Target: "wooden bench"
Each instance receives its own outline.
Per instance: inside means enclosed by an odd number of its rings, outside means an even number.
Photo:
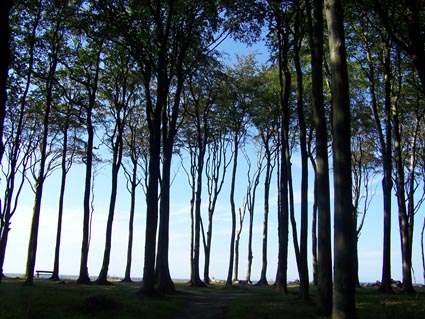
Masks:
[[[36,270],[36,274],[37,278],[39,278],[41,274],[48,274],[52,275],[53,273],[53,271],[40,270]]]

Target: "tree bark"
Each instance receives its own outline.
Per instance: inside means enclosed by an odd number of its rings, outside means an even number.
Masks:
[[[236,221],[236,213],[234,197],[235,193],[236,175],[237,169],[237,165],[239,149],[239,139],[238,132],[233,132],[234,136],[233,144],[234,150],[233,165],[231,183],[230,195],[231,215],[232,219],[231,230],[230,247],[229,254],[229,264],[227,277],[226,282],[226,286],[232,285],[232,276],[234,261],[235,243]]]
[[[93,87],[87,87],[89,94],[89,103],[85,108],[87,113],[86,116],[87,143],[86,150],[86,161],[85,184],[83,206],[84,211],[83,216],[83,234],[81,250],[81,255],[79,276],[76,283],[84,284],[88,284],[91,282],[88,270],[88,259],[90,235],[90,224],[91,208],[90,204],[92,193],[91,195],[92,181],[93,160],[94,138],[94,126],[92,117],[96,102],[96,97],[99,77],[100,67],[101,48],[96,53],[94,82],[92,83]]]
[[[53,94],[56,70],[60,45],[59,43],[51,43],[57,49],[52,52],[48,64],[50,67],[47,71],[47,76],[45,80],[46,99],[43,119],[42,134],[42,139],[40,147],[40,161],[38,175],[36,178],[35,195],[30,235],[28,248],[28,252],[26,268],[26,276],[25,285],[32,285],[33,281],[36,258],[38,240],[39,222],[41,210],[41,204],[45,179],[46,179],[46,174],[45,174],[48,155],[47,151],[50,125],[50,115],[53,103]],[[61,38],[59,29],[56,27],[53,31],[55,35],[53,39],[57,40]],[[60,23],[55,26],[60,26]]]
[[[402,151],[401,131],[398,110],[398,104],[395,100],[393,108],[394,138],[394,157],[396,172],[396,193],[399,215],[400,239],[401,243],[402,261],[403,291],[409,294],[414,292],[412,281],[412,270],[411,249],[409,231],[409,223],[406,205],[405,186],[405,180],[404,167]]]
[[[314,0],[312,10],[312,22],[310,26],[310,44],[312,56],[312,81],[314,124],[316,131],[316,164],[315,187],[317,191],[321,190],[317,197],[318,219],[317,230],[318,228],[318,235],[317,275],[320,310],[321,315],[330,316],[332,309],[332,266],[331,243],[330,210],[329,166],[328,159],[328,137],[324,105],[323,90],[323,1],[319,0]]]
[[[96,281],[97,284],[104,285],[109,284],[108,279],[107,279],[110,260],[110,256],[112,244],[112,230],[115,211],[116,202],[118,187],[118,176],[122,161],[123,147],[122,131],[123,127],[118,118],[117,128],[118,132],[117,139],[114,143],[113,149],[112,172],[110,201],[107,222],[105,243],[104,254],[103,258],[102,265],[99,275]]]
[[[356,318],[354,264],[354,237],[352,207],[351,162],[351,150],[350,146],[351,138],[350,113],[350,105],[344,29],[343,22],[343,10],[341,0],[325,0],[325,7],[329,36],[330,60],[331,64],[333,107],[333,118],[332,122],[333,132],[333,155],[334,177],[334,192],[335,196],[334,203],[334,285],[333,318]]]
[[[270,189],[271,173],[272,169],[271,168],[271,153],[268,146],[265,144],[266,152],[266,170],[264,182],[264,205],[263,228],[262,253],[262,265],[260,278],[256,285],[268,285],[267,274],[267,263],[268,259],[267,255],[268,241],[268,227],[269,205]]]
[[[68,130],[69,126],[67,122],[63,132],[62,158],[61,163],[61,183],[59,197],[58,217],[57,222],[56,240],[55,249],[54,261],[53,272],[50,280],[60,281],[59,274],[60,248],[61,242],[62,225],[63,215],[64,202],[66,183],[67,174],[69,170],[69,166],[67,162],[68,144]]]
[[[13,138],[13,142],[11,149],[9,162],[10,168],[10,173],[6,179],[6,187],[3,205],[1,213],[0,230],[0,283],[3,272],[3,268],[10,228],[10,222],[16,208],[16,204],[24,181],[24,176],[22,178],[18,193],[15,197],[15,209],[12,209],[13,196],[15,189],[15,181],[19,168],[19,164],[18,163],[22,146],[22,135],[24,128],[24,122],[27,99],[31,84],[33,74],[36,39],[36,31],[41,19],[41,6],[39,5],[37,9],[37,13],[34,18],[34,22],[31,27],[31,35],[29,39],[28,50],[28,55],[29,53],[25,86],[20,100],[18,121]],[[6,6],[7,2],[5,1],[1,4]],[[23,157],[26,157],[30,154],[26,153]],[[6,8],[5,13],[11,10]],[[5,58],[1,63],[6,62]],[[8,37],[5,32],[6,39]],[[9,51],[10,47],[8,43]],[[4,97],[6,100],[7,96]]]
[[[305,33],[302,31],[300,26],[302,15],[301,8],[298,0],[296,3],[296,11],[297,9],[295,26],[297,37],[294,44],[295,56],[297,104],[297,111],[299,127],[299,134],[301,158],[301,197],[300,220],[300,263],[299,267],[300,271],[300,293],[304,300],[309,300],[309,285],[308,262],[307,258],[308,236],[308,165],[307,142],[307,137],[305,119],[303,107],[303,80],[300,56],[301,43]]]
[[[132,158],[133,169],[132,169],[130,185],[131,184],[130,194],[131,198],[130,207],[130,212],[128,228],[129,232],[128,234],[127,257],[126,267],[125,271],[125,275],[123,279],[124,282],[131,282],[132,251],[133,247],[134,227],[134,220],[136,201],[137,176],[137,160],[134,158]]]
[[[10,31],[9,14],[12,7],[12,0],[3,0],[0,5],[0,47],[3,48],[2,52],[3,57],[0,61],[0,136],[3,136],[4,121],[6,113],[7,89],[7,84],[9,65],[11,56],[10,37]],[[0,162],[1,164],[4,152],[4,148],[3,139],[0,139]]]

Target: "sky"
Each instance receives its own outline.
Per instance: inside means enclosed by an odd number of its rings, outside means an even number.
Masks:
[[[185,172],[179,165],[179,159],[175,157],[174,173],[175,177],[171,191],[170,226],[170,272],[174,279],[190,279],[190,190]],[[83,217],[83,177],[85,173],[83,165],[74,165],[69,172],[65,200],[60,263],[60,274],[65,275],[78,275],[81,249]],[[372,183],[375,195],[366,218],[365,224],[359,240],[359,274],[361,282],[374,282],[381,279],[382,257],[382,236],[383,222],[382,195],[379,175]],[[59,170],[46,180],[43,195],[36,264],[35,270],[52,270],[53,266],[56,232],[59,188]],[[26,185],[22,193],[17,212],[13,217],[4,267],[4,273],[23,274],[25,270],[34,196],[30,187]],[[104,249],[106,224],[110,193],[110,167],[106,164],[95,177],[94,208],[88,266],[90,276],[97,277],[100,271]],[[231,215],[229,198],[230,171],[225,186],[219,198],[214,218],[210,273],[211,278],[223,279],[227,277],[229,258]],[[124,176],[121,175],[114,223],[109,277],[123,277],[126,265],[130,197],[126,188]],[[143,274],[144,236],[146,212],[143,191],[139,187],[137,199],[134,232],[132,278],[141,278]],[[271,187],[268,241],[268,263],[267,280],[274,281],[276,273],[278,240],[277,233],[277,195],[276,180],[273,179]],[[252,280],[258,279],[261,271],[261,258],[263,206],[263,177],[257,192],[254,227]],[[392,216],[392,278],[402,280],[401,259],[397,212],[397,204],[394,197]],[[235,54],[247,54],[254,51],[259,52],[258,59],[266,63],[268,56],[267,50],[262,43],[249,47],[240,43],[235,43],[229,39],[222,44],[221,49],[228,52],[230,63],[235,61]],[[424,208],[417,214],[413,248],[414,282],[423,283],[420,247],[420,230],[424,216]],[[240,256],[239,279],[245,279],[247,264],[248,217],[246,217],[240,245]],[[241,207],[246,187],[246,167],[241,163],[237,172],[236,193],[236,206]],[[292,160],[294,173],[295,209],[297,216],[300,208],[299,181],[300,164],[299,157],[295,153]],[[298,277],[292,241],[292,230],[289,232],[289,246],[288,281],[296,280]],[[309,252],[311,252],[311,210],[313,203],[312,189],[313,181],[312,170],[310,170],[309,183]],[[207,197],[203,196],[203,215],[206,221],[206,213]],[[200,273],[203,274],[203,252],[201,247],[201,258]],[[309,266],[311,279],[311,253],[309,253]]]

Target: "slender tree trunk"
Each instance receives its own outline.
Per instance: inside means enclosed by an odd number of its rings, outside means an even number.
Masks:
[[[350,105],[344,29],[343,22],[343,10],[341,0],[325,0],[326,15],[329,33],[329,42],[332,78],[333,114],[332,124],[333,128],[333,154],[334,176],[334,191],[335,195],[334,204],[334,272],[334,287],[333,318],[356,318],[354,270],[354,237],[352,207],[351,162],[351,150]]]
[[[422,266],[423,276],[424,284],[425,286],[425,247],[424,243],[425,229],[425,216],[424,219],[421,232],[421,248]]]
[[[53,89],[55,78],[54,80],[58,59],[58,50],[52,52],[51,60],[49,62],[50,67],[48,71],[46,82],[46,107],[44,111],[42,135],[42,140],[40,148],[40,164],[37,179],[36,177],[35,195],[31,228],[28,248],[28,252],[26,270],[26,277],[25,285],[32,285],[33,281],[36,258],[38,238],[39,223],[41,208],[41,204],[44,184],[46,176],[45,173],[48,154],[47,150],[48,144],[50,115],[53,102]],[[59,30],[55,29],[54,31],[57,37]],[[58,42],[53,44],[58,45]]]
[[[385,95],[384,108],[384,117],[385,133],[382,127],[378,108],[378,104],[376,96],[375,81],[375,69],[369,48],[367,54],[369,70],[369,88],[371,95],[371,104],[380,144],[380,150],[382,159],[383,173],[382,185],[383,197],[383,252],[382,273],[381,284],[378,291],[388,293],[392,293],[391,278],[391,212],[392,182],[392,140],[391,105],[391,81],[392,75],[391,71],[390,42],[386,38],[384,52],[384,77],[385,81],[384,86]]]
[[[281,122],[280,142],[281,146],[281,160],[279,188],[278,221],[279,253],[276,280],[276,291],[287,293],[287,274],[288,252],[289,213],[289,190],[288,186],[289,180],[289,165],[290,161],[289,144],[289,124],[290,118],[289,105],[289,101],[291,86],[291,73],[288,67],[288,52],[291,46],[289,39],[289,34],[287,22],[279,8],[276,14],[276,22],[279,28],[278,36],[279,48],[279,59],[278,63],[279,69],[279,103]]]
[[[200,255],[200,251],[201,237],[200,239],[201,231],[201,211],[202,189],[202,180],[204,163],[206,147],[206,141],[200,137],[198,141],[198,148],[199,152],[197,158],[197,168],[196,172],[197,176],[196,183],[194,218],[194,238],[193,257],[192,261],[191,282],[191,286],[198,286],[203,287],[205,285],[200,278],[199,265]],[[201,135],[201,130],[199,124],[198,127],[198,135]]]
[[[162,171],[160,209],[160,218],[158,238],[158,250],[157,269],[158,275],[157,290],[161,293],[171,294],[175,292],[175,286],[171,278],[169,267],[169,260],[168,256],[169,250],[169,223],[170,201],[171,170],[172,150],[172,145],[169,144],[169,141],[164,142],[163,164]]]
[[[318,208],[317,204],[318,196],[317,182],[316,167],[316,163],[311,150],[311,141],[309,141],[308,146],[308,152],[311,164],[313,168],[314,176],[313,199],[312,216],[311,229],[312,249],[312,263],[313,283],[316,287],[318,285],[317,274],[317,214]]]
[[[104,285],[109,284],[107,279],[110,260],[110,256],[112,244],[112,232],[113,224],[116,202],[118,187],[118,176],[121,164],[123,148],[122,145],[122,132],[118,132],[117,141],[115,142],[112,167],[112,172],[111,189],[109,209],[107,222],[105,243],[104,254],[103,258],[102,265],[99,275],[96,281],[97,284]],[[123,128],[119,128],[120,131]]]
[[[248,206],[249,218],[249,223],[248,246],[248,259],[246,279],[247,283],[252,283],[251,278],[252,269],[253,255],[252,245],[253,235],[254,214],[256,198],[256,191],[259,184],[262,168],[262,164],[260,161],[257,167],[257,172],[255,176],[253,189],[252,194],[249,201],[247,202]]]
[[[33,74],[36,33],[41,17],[41,5],[38,5],[37,14],[31,27],[31,36],[29,40],[29,52],[28,69],[26,77],[25,85],[20,103],[20,107],[18,121],[12,147],[10,165],[10,175],[6,178],[7,182],[3,206],[0,216],[2,217],[0,223],[0,283],[3,275],[3,268],[7,245],[10,223],[11,218],[13,214],[12,205],[12,200],[15,187],[15,180],[17,172],[18,162],[20,156],[21,142],[23,127],[23,123],[27,101]],[[7,76],[10,59],[10,31],[4,30],[5,32],[0,35],[1,42],[7,40],[5,58],[0,62],[2,67],[6,67],[6,70],[0,70],[0,72],[4,72],[0,76],[5,75],[4,82],[4,96],[2,97],[3,92],[0,92],[0,99],[4,97],[4,101],[0,101],[6,107],[7,92],[6,88],[7,82]],[[4,9],[1,14],[7,15],[7,21],[2,19],[0,23],[4,23],[3,28],[9,29],[9,12],[11,8],[12,2],[7,0],[2,2]],[[19,196],[20,190],[14,199],[16,204]],[[0,147],[4,147],[2,140]],[[3,137],[3,131],[0,132]],[[0,90],[3,90],[1,86]],[[22,188],[22,182],[20,188]],[[27,156],[28,154],[23,155]]]
[[[149,172],[148,185],[146,197],[147,206],[146,209],[146,220],[145,243],[144,265],[143,276],[143,284],[141,288],[140,293],[144,295],[150,296],[155,293],[155,267],[156,245],[158,218],[158,187],[160,164],[160,141],[159,130],[155,132],[151,131],[149,142]]]
[[[3,0],[0,5],[0,46],[3,48],[2,51],[3,58],[0,61],[0,136],[3,136],[4,119],[6,114],[7,89],[7,82],[10,59],[11,55],[10,38],[10,31],[9,14],[12,7],[12,0]],[[0,162],[1,164],[4,152],[4,148],[3,139],[0,139]],[[0,272],[0,277],[2,274]]]
[[[231,161],[226,161],[226,149],[224,139],[221,135],[217,138],[213,138],[213,143],[211,145],[209,159],[207,159],[207,180],[209,197],[208,210],[208,220],[206,244],[204,246],[205,261],[204,262],[204,283],[210,283],[209,273],[210,259],[213,229],[213,216],[218,196],[222,188],[226,174],[227,168]]]
[[[232,276],[234,261],[235,243],[236,221],[236,213],[234,197],[235,195],[235,190],[236,178],[237,166],[239,147],[239,137],[237,132],[234,132],[234,153],[232,174],[230,194],[231,215],[232,219],[231,232],[229,256],[229,265],[226,283],[227,286],[232,285]]]
[[[86,151],[86,162],[85,183],[83,205],[83,234],[81,250],[81,255],[79,276],[76,283],[83,284],[90,284],[91,281],[89,276],[88,267],[88,259],[90,239],[90,226],[91,208],[92,186],[93,157],[94,141],[94,127],[92,118],[95,107],[100,68],[101,50],[101,47],[96,54],[96,60],[94,80],[92,84],[94,86],[86,88],[89,92],[89,104],[85,107],[87,112],[86,117],[87,142]]]
[[[296,84],[297,98],[297,111],[300,135],[301,167],[301,191],[300,228],[300,263],[299,267],[300,271],[300,292],[305,301],[309,299],[309,287],[308,264],[307,256],[308,220],[308,165],[307,142],[307,136],[306,129],[303,106],[303,81],[300,57],[300,49],[303,33],[300,28],[301,16],[301,11],[300,4],[297,0],[296,28],[296,32],[299,33],[294,45],[295,53],[295,62],[297,85]]]
[[[133,167],[131,177],[131,192],[130,212],[128,229],[129,229],[128,239],[127,254],[127,260],[126,264],[125,275],[123,279],[124,282],[131,282],[131,274],[132,258],[133,240],[134,234],[133,236],[135,208],[136,202],[137,175],[137,160],[132,159]]]
[[[48,92],[46,102],[46,107],[43,124],[43,135],[41,147],[40,161],[40,165],[36,181],[35,192],[35,196],[29,243],[26,270],[26,276],[25,285],[32,285],[33,283],[35,265],[38,239],[39,221],[40,217],[42,196],[45,178],[45,173],[47,157],[47,149],[49,130],[49,120],[52,101],[52,92],[51,88]]]
[[[88,137],[87,141],[86,158],[85,187],[84,194],[83,207],[84,211],[83,218],[83,236],[81,250],[80,270],[78,280],[77,278],[77,283],[84,284],[90,284],[90,279],[88,271],[88,258],[89,248],[90,226],[90,211],[91,187],[92,181],[93,159],[94,131],[91,116],[92,118],[92,111],[89,107],[87,110],[87,129]]]
[[[68,126],[64,127],[63,145],[61,167],[61,183],[59,197],[58,217],[57,224],[56,239],[55,250],[53,271],[51,279],[56,281],[60,280],[59,275],[60,248],[61,242],[62,223],[63,215],[63,210],[65,193],[67,173],[68,173],[69,167],[67,163],[68,143]]]
[[[318,243],[317,236],[317,225],[318,207],[317,202],[318,194],[316,173],[313,174],[315,174],[314,181],[314,199],[312,215],[312,235],[311,233],[312,241],[312,262],[313,280],[313,284],[318,287],[318,260],[317,241]]]
[[[239,208],[239,227],[237,230],[235,240],[235,255],[234,270],[234,274],[233,281],[235,282],[239,281],[239,257],[240,237],[242,232],[243,226],[244,217],[246,212],[246,204],[245,202],[243,209]]]
[[[396,169],[396,185],[397,183],[396,192],[398,205],[400,234],[402,257],[403,290],[409,294],[414,292],[412,281],[412,276],[411,271],[412,271],[410,243],[408,214],[407,213],[405,191],[405,181],[404,166],[402,152],[402,145],[398,112],[397,106],[397,102],[395,102],[393,112],[394,134],[394,158]]]
[[[310,30],[310,45],[312,53],[312,82],[314,123],[316,131],[316,190],[321,192],[317,197],[318,219],[317,230],[318,228],[318,237],[317,246],[318,250],[317,261],[317,276],[319,296],[320,311],[321,315],[330,316],[332,309],[332,266],[331,243],[330,212],[330,204],[328,150],[328,138],[324,105],[323,90],[323,1],[319,0],[313,0],[312,19]]]
[[[270,184],[271,178],[271,156],[270,151],[266,148],[266,173],[264,183],[264,208],[263,227],[262,250],[262,265],[260,278],[256,285],[268,285],[267,274],[267,265],[268,257],[267,259],[268,227],[269,203]]]

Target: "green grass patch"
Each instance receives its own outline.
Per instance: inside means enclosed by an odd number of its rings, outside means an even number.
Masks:
[[[127,283],[115,282],[111,286],[87,285],[80,285],[71,280],[64,282],[54,282],[47,280],[36,280],[33,287],[22,286],[23,280],[17,279],[5,279],[0,285],[0,318],[5,319],[21,318],[42,319],[97,318],[132,318],[163,319],[174,318],[176,314],[181,312],[194,295],[185,292],[199,292],[206,295],[211,292],[211,297],[226,300],[225,313],[225,319],[288,318],[320,318],[318,314],[317,291],[315,287],[310,288],[311,298],[307,303],[299,297],[297,286],[290,286],[288,295],[278,293],[271,287],[259,287],[247,285],[234,285],[227,287],[218,284],[209,286],[205,288],[194,288],[183,282],[176,282],[176,288],[180,293],[170,296],[164,296],[153,298],[144,298],[137,294],[141,283]],[[358,318],[374,319],[385,318],[425,318],[425,288],[416,288],[417,293],[413,295],[408,295],[400,293],[390,295],[379,293],[376,288],[362,288],[357,290],[356,298]]]
[[[310,301],[305,301],[299,297],[298,291],[299,287],[289,287],[289,294],[281,294],[276,292],[271,288],[252,288],[253,295],[247,298],[237,299],[231,302],[226,310],[226,319],[232,319],[247,318],[245,319],[268,318],[325,318],[319,316],[319,311],[317,291],[315,287],[311,287],[310,292]],[[376,288],[362,288],[357,290],[356,299],[356,303],[358,314],[358,318],[372,319],[389,318],[401,318],[405,319],[416,318],[425,318],[425,288],[416,288],[417,293],[413,295],[409,295],[402,293],[398,293],[391,295],[379,293]]]
[[[13,279],[6,279],[0,285],[0,318],[4,319],[27,318],[36,319],[41,318],[45,319],[54,318],[68,319],[75,318],[124,318],[172,318],[177,311],[184,305],[183,301],[165,296],[156,298],[143,298],[137,294],[141,284],[133,283],[123,283],[117,282],[110,286],[88,285],[79,285],[72,281],[61,283],[44,280],[36,280],[33,287],[23,286],[21,280]]]

